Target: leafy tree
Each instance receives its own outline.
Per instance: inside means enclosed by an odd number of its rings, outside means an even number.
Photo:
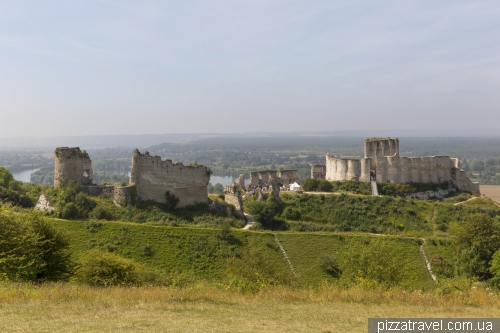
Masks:
[[[32,221],[32,227],[38,236],[37,247],[39,255],[38,260],[41,260],[41,264],[38,267],[36,278],[37,281],[50,281],[65,280],[71,275],[73,266],[68,249],[70,244],[68,238],[63,234],[58,231],[44,220],[37,218]]]
[[[0,185],[1,187],[10,188],[11,184],[13,184],[15,181],[13,177],[11,172],[5,168],[0,166]]]
[[[254,217],[256,221],[260,222],[264,227],[272,222],[273,222],[277,213],[279,208],[275,201],[251,201],[247,206],[250,214]]]
[[[489,266],[495,252],[500,249],[500,230],[492,218],[484,214],[473,214],[467,218],[463,227],[458,233],[454,246],[457,253],[457,269],[459,274],[465,274],[471,276],[475,276],[481,279],[485,279],[491,277],[491,273]]]
[[[65,236],[60,233],[50,226],[45,220],[34,213],[28,214],[15,214],[4,209],[0,208],[0,249],[0,277],[12,281],[48,281],[63,280],[67,278],[72,268],[69,257],[68,248],[69,244]]]
[[[222,184],[218,183],[214,186],[214,193],[219,194],[223,193],[224,192],[224,188]]]

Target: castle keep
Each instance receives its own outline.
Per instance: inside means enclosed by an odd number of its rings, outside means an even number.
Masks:
[[[365,140],[364,149],[364,159],[342,159],[326,153],[326,164],[323,169],[321,165],[313,165],[311,169],[311,178],[324,179],[331,181],[357,180],[365,182],[375,181],[379,183],[383,182],[404,183],[434,183],[449,182],[462,191],[467,191],[479,194],[479,184],[471,182],[464,171],[460,169],[459,160],[448,156],[410,157],[399,157],[399,140],[395,138],[370,138]]]
[[[207,186],[211,177],[207,169],[204,165],[190,166],[185,166],[181,163],[173,164],[171,160],[162,161],[159,156],[150,156],[148,151],[142,154],[135,148],[132,158],[131,174],[128,186],[98,185],[93,184],[93,173],[90,157],[78,147],[58,147],[55,151],[54,187],[58,187],[74,180],[86,194],[93,196],[104,196],[113,197],[116,205],[128,205],[137,199],[142,200],[151,200],[162,203],[166,201],[165,193],[168,191],[179,199],[177,207],[182,207],[196,203],[196,202],[207,202]]]

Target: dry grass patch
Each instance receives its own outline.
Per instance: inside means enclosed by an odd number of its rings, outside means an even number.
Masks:
[[[221,332],[365,332],[368,317],[495,317],[500,309],[500,299],[497,293],[481,288],[458,291],[445,295],[434,292],[406,291],[398,289],[386,290],[381,289],[369,290],[358,287],[347,289],[325,286],[315,290],[299,290],[281,287],[264,289],[254,294],[244,294],[222,289],[214,285],[198,284],[180,289],[167,287],[133,288],[94,288],[85,286],[61,284],[49,284],[40,286],[8,284],[0,288],[0,330],[6,332]]]

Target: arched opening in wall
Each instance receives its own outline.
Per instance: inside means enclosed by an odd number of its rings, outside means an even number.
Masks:
[[[87,170],[86,169],[83,173],[83,177],[88,178],[89,176],[89,174]]]

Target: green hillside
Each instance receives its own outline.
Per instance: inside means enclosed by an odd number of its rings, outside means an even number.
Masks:
[[[293,265],[298,278],[303,284],[315,285],[322,281],[335,282],[336,278],[324,270],[320,265],[322,256],[328,255],[338,259],[340,268],[342,272],[340,282],[345,283],[361,283],[361,279],[370,277],[381,282],[409,287],[423,288],[432,284],[431,278],[425,266],[425,262],[419,250],[421,241],[415,239],[353,234],[307,233],[288,233],[278,233],[281,244],[285,249]]]
[[[167,273],[174,282],[181,280],[206,280],[219,282],[224,285],[231,285],[241,288],[254,288],[259,285],[280,284],[307,286],[317,286],[324,282],[349,284],[364,282],[357,279],[358,276],[371,280],[392,285],[420,288],[428,286],[431,281],[425,267],[424,261],[419,251],[420,241],[411,239],[348,234],[278,233],[277,237],[287,253],[297,275],[293,275],[272,233],[236,230],[210,229],[195,227],[179,227],[157,226],[120,222],[108,222],[51,220],[51,224],[63,231],[70,237],[71,249],[76,260],[84,251],[97,248],[106,251],[110,251]],[[343,272],[339,277],[329,273],[322,267],[319,258],[323,255],[336,257]],[[366,259],[374,263],[374,271],[362,273],[366,266]]]

